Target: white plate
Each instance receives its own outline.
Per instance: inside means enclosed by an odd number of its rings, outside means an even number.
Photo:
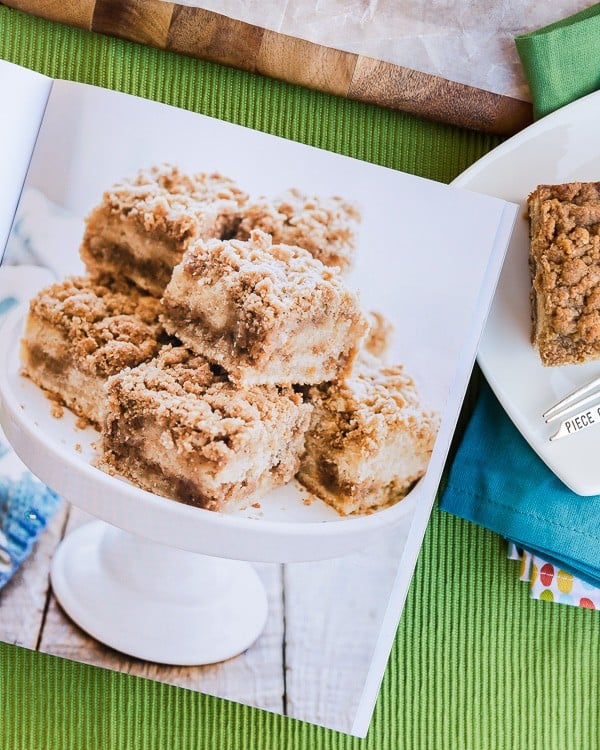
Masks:
[[[600,429],[593,427],[558,441],[550,442],[549,437],[556,432],[557,424],[546,425],[541,416],[546,409],[573,389],[600,375],[600,362],[558,367],[544,367],[530,342],[531,327],[529,301],[530,279],[528,265],[528,223],[526,217],[526,197],[537,185],[581,181],[600,181],[600,92],[586,97],[550,115],[519,133],[473,165],[454,181],[453,185],[520,203],[523,207],[522,216],[517,222],[478,352],[478,361],[490,385],[515,425],[544,462],[571,489],[582,496],[600,494],[600,464],[597,457],[600,446]]]

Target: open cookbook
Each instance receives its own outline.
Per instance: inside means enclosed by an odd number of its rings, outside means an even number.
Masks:
[[[46,77],[0,61],[0,96],[12,105],[0,111],[0,348],[0,423],[4,432],[12,482],[29,482],[28,519],[38,519],[34,487],[49,487],[57,502],[18,561],[11,562],[11,530],[0,515],[0,546],[9,562],[0,601],[0,638],[26,647],[208,693],[359,736],[365,736],[444,466],[480,338],[518,209],[514,204],[338,155],[190,112],[112,91]]]

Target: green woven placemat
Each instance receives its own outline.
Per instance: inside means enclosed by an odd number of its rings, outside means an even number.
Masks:
[[[303,723],[191,692],[38,654],[5,645],[0,647],[0,748],[8,750],[133,750],[206,748],[212,750],[346,750],[350,748],[397,750],[594,750],[600,746],[600,614],[528,599],[527,586],[518,582],[515,564],[505,559],[505,546],[495,535],[434,510],[368,735],[363,741]],[[59,26],[0,7],[0,57],[46,73],[134,93],[384,165],[447,182],[496,144],[494,138],[323,95],[232,70]]]

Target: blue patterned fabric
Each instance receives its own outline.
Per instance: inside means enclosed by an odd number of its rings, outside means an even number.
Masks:
[[[0,589],[6,584],[27,558],[61,502],[59,496],[44,485],[31,474],[16,456],[0,429]],[[11,293],[6,293],[3,273],[5,269],[0,268],[0,326],[4,316],[19,303],[20,297],[27,298],[30,294],[29,286],[32,272],[28,266],[17,271],[12,269],[10,281]]]
[[[0,475],[0,588],[4,586],[31,552],[39,537],[46,527],[60,503],[59,497],[40,482],[29,472],[25,471],[20,478],[15,480]],[[6,453],[6,446],[2,446],[2,450]]]

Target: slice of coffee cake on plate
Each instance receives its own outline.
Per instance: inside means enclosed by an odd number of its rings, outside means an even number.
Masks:
[[[531,294],[532,340],[544,365],[550,366],[581,363],[600,357],[600,183],[574,183],[538,186],[528,197],[531,239],[529,259],[532,281]]]

